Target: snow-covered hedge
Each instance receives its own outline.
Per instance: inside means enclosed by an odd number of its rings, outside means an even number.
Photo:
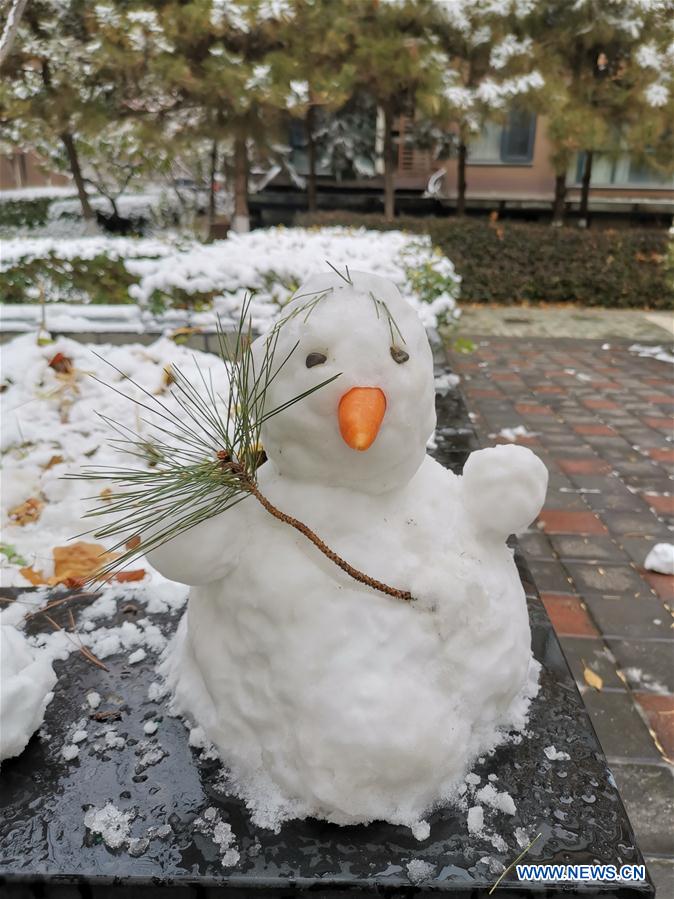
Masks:
[[[364,270],[390,278],[418,311],[427,327],[454,317],[460,281],[450,260],[433,246],[429,237],[393,231],[384,232],[334,227],[313,229],[272,228],[235,236],[209,245],[172,243],[164,240],[139,240],[116,238],[84,238],[76,241],[38,240],[5,241],[0,268],[5,284],[3,302],[35,302],[44,288],[47,300],[107,303],[136,302],[151,313],[160,314],[168,309],[180,308],[218,313],[225,321],[236,318],[246,294],[253,294],[252,312],[255,324],[262,326],[273,319],[301,283],[313,272],[323,270],[330,264],[339,269]]]

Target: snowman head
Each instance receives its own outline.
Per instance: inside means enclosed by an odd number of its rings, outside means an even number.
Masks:
[[[426,444],[435,426],[433,367],[432,355],[424,327],[416,313],[390,281],[371,274],[351,271],[347,280],[332,272],[313,276],[297,292],[296,298],[285,307],[274,358],[274,368],[298,345],[269,388],[265,408],[275,408],[334,375],[341,376],[270,419],[262,427],[262,440],[266,454],[284,477],[377,493],[408,483],[424,459]],[[252,347],[257,366],[264,353],[264,335]]]

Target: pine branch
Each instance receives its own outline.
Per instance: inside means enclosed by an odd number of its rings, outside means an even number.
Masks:
[[[257,474],[262,451],[260,441],[262,424],[338,378],[337,374],[272,408],[267,408],[268,390],[299,346],[299,340],[278,363],[274,362],[282,326],[301,313],[306,319],[332,289],[305,295],[309,298],[276,324],[266,339],[258,370],[251,350],[252,332],[249,316],[250,297],[243,303],[232,359],[227,363],[227,338],[218,323],[217,339],[229,382],[229,394],[226,401],[216,392],[211,378],[197,365],[199,383],[195,386],[177,366],[171,366],[172,385],[170,391],[176,410],[109,363],[113,369],[137,388],[142,398],[130,396],[114,385],[105,385],[152,415],[158,416],[159,422],[143,417],[139,421],[149,428],[149,436],[101,416],[119,436],[110,443],[146,465],[142,468],[111,468],[91,465],[83,474],[71,476],[79,479],[112,481],[117,487],[112,496],[95,497],[97,505],[85,513],[87,518],[105,516],[110,521],[92,532],[97,539],[119,538],[109,551],[121,554],[98,572],[94,580],[104,580],[120,569],[190,529],[230,509],[251,495],[275,518],[303,534],[323,554],[353,579],[398,600],[411,601],[412,595],[373,578],[343,560],[306,524],[276,508],[258,489]],[[222,417],[220,406],[226,407],[226,416]]]

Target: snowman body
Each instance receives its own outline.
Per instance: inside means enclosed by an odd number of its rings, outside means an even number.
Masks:
[[[167,576],[192,585],[188,608],[166,665],[177,708],[202,726],[230,769],[232,786],[245,798],[258,824],[275,827],[285,818],[312,815],[341,824],[385,820],[416,828],[431,806],[450,799],[472,759],[496,745],[505,730],[521,722],[533,672],[525,597],[505,538],[534,519],[545,495],[546,471],[538,459],[523,447],[498,447],[471,455],[462,478],[450,473],[424,453],[435,423],[432,360],[423,326],[389,281],[355,272],[344,289],[334,275],[312,280],[299,294],[327,292],[305,321],[300,314],[283,326],[281,341],[297,348],[272,388],[274,405],[339,370],[341,377],[267,423],[262,437],[269,459],[259,470],[259,490],[278,508],[308,525],[336,554],[372,577],[412,593],[414,602],[396,600],[350,578],[300,533],[273,517],[252,497],[151,552],[150,561]],[[343,400],[362,387],[384,393],[386,412],[366,450],[351,447],[360,440],[342,427]]]

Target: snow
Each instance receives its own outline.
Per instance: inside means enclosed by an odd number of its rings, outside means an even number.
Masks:
[[[492,808],[509,815],[514,815],[517,811],[513,800],[509,793],[496,790],[492,784],[490,783],[477,792],[476,797],[478,801]]]
[[[570,760],[570,756],[567,752],[558,750],[553,746],[549,746],[544,748],[544,753],[549,761],[561,761]]]
[[[674,354],[670,350],[666,350],[660,345],[645,345],[636,343],[630,346],[629,351],[636,354],[641,357],[649,358],[653,358],[659,361],[674,364]]]
[[[144,733],[148,735],[152,735],[156,733],[159,726],[158,722],[154,721],[149,721],[144,724]]]
[[[479,834],[482,832],[484,825],[484,810],[480,805],[469,808],[467,818],[467,826],[470,834]]]
[[[42,725],[46,708],[53,696],[52,692],[56,679],[50,656],[31,645],[12,619],[14,610],[10,608],[0,613],[0,722],[0,762],[21,753],[32,735]]]
[[[502,437],[511,442],[516,442],[519,437],[533,437],[537,436],[537,432],[530,431],[523,425],[519,425],[511,428],[505,427],[499,431],[497,436]]]
[[[436,870],[436,865],[425,861],[421,859],[412,859],[406,866],[409,879],[414,885],[419,884],[431,878],[434,874]]]
[[[674,575],[674,544],[668,543],[657,543],[650,551],[646,557],[644,564],[645,569],[666,575]]]
[[[426,327],[436,327],[440,320],[455,318],[460,279],[449,259],[433,247],[429,236],[410,235],[399,231],[382,232],[339,227],[308,229],[279,227],[229,235],[226,240],[208,244],[181,244],[167,240],[96,237],[66,240],[44,238],[8,240],[4,242],[0,273],[38,258],[50,257],[67,262],[76,259],[92,259],[100,255],[123,260],[126,270],[137,279],[129,288],[130,298],[140,306],[90,306],[74,303],[63,309],[50,301],[47,312],[47,327],[53,330],[105,330],[121,318],[122,329],[139,331],[185,324],[214,330],[218,315],[226,326],[236,320],[246,296],[252,294],[251,312],[254,326],[263,330],[277,318],[299,284],[315,273],[329,271],[327,260],[339,270],[364,268],[398,283],[405,299],[419,312]],[[34,303],[3,310],[3,330],[34,328],[40,320],[41,306]],[[175,296],[185,293],[208,304],[212,297],[212,309],[187,313],[176,310],[154,315],[147,307],[158,302],[170,307]],[[421,271],[432,286],[420,297],[416,284]],[[54,288],[47,299],[59,299],[61,295]],[[108,319],[105,327],[98,319]]]
[[[62,750],[62,757],[68,761],[71,761],[78,757],[79,753],[79,747],[73,744],[69,744],[64,746]]]
[[[139,420],[135,404],[114,391],[112,386],[140,399],[141,391],[110,366],[114,366],[152,394],[162,391],[164,366],[178,366],[195,384],[198,380],[198,365],[204,373],[211,372],[221,391],[226,390],[223,363],[218,357],[189,350],[163,338],[146,347],[139,345],[90,347],[63,337],[45,346],[39,346],[34,335],[22,335],[2,346],[2,380],[6,387],[0,395],[0,415],[2,419],[3,484],[2,501],[3,542],[13,547],[26,563],[48,576],[53,573],[52,548],[67,545],[75,534],[86,532],[92,526],[81,517],[92,504],[84,500],[109,486],[108,481],[92,482],[63,479],[67,475],[80,474],[85,466],[125,467],[129,458],[111,442],[111,429],[101,416],[146,434],[150,427]],[[120,644],[132,651],[141,647],[161,648],[162,639],[156,630],[142,630],[137,623],[126,622],[121,628],[102,630],[90,639],[105,656],[117,651]],[[186,589],[149,573],[144,582],[152,589],[142,594],[150,612],[179,608],[186,598]],[[38,521],[21,526],[8,518],[9,510],[32,497],[43,497],[44,505]],[[108,616],[117,608],[113,597],[105,594],[81,613],[83,623]],[[1,556],[0,576],[4,586],[28,584],[18,568]],[[59,352],[73,361],[73,379],[63,381],[48,363]],[[169,404],[175,402],[167,392],[160,397]],[[47,468],[54,456],[60,456],[63,460]],[[145,567],[141,558],[137,567]]]
[[[94,833],[100,835],[107,846],[112,849],[117,849],[123,846],[128,842],[130,835],[130,822],[134,813],[121,811],[113,803],[109,802],[100,809],[94,807],[88,810],[84,817],[85,826]]]
[[[435,425],[432,353],[421,321],[389,281],[349,269],[351,284],[332,272],[312,279],[299,289],[310,297],[323,296],[310,313],[291,316],[308,298],[296,300],[279,332],[278,352],[281,359],[299,341],[298,351],[268,388],[270,408],[340,371],[337,379],[264,424],[261,438],[269,459],[258,471],[259,489],[277,508],[307,524],[337,553],[361,571],[412,594],[414,603],[397,601],[349,578],[285,523],[275,520],[259,503],[247,500],[148,553],[148,561],[167,577],[191,585],[189,608],[160,669],[174,692],[174,708],[200,728],[199,734],[214,744],[230,773],[230,788],[245,800],[256,825],[277,830],[285,819],[312,816],[343,825],[381,819],[408,826],[419,840],[429,835],[428,812],[435,805],[451,802],[472,764],[515,731],[523,731],[531,698],[537,691],[537,665],[532,660],[525,596],[505,538],[530,524],[542,505],[548,475],[543,465],[525,446],[503,445],[472,454],[460,479],[426,456],[425,444]],[[341,435],[337,412],[346,394],[360,385],[382,390],[387,406],[368,450],[354,450]],[[386,304],[402,336],[408,359],[399,365],[391,355],[391,330],[373,296]],[[514,815],[513,798],[489,784],[477,798],[497,810]],[[314,352],[326,356],[322,366],[306,368],[305,357]],[[256,357],[264,345],[261,337],[252,348]]]
[[[128,659],[128,663],[132,665],[140,662],[146,658],[146,652],[141,648],[134,652],[129,655]]]
[[[198,833],[203,834],[212,840],[218,848],[220,855],[220,860],[223,867],[230,867],[238,863],[240,856],[231,826],[222,820],[220,813],[213,807],[208,807],[201,816],[195,818],[192,827]]]
[[[76,189],[72,186],[69,185],[65,186],[52,186],[30,187],[4,190],[0,190],[0,204],[5,202],[28,201],[39,199],[52,199],[71,197],[76,194]]]
[[[89,706],[93,710],[97,709],[101,702],[101,697],[99,693],[95,691],[92,691],[87,694],[86,699]]]

